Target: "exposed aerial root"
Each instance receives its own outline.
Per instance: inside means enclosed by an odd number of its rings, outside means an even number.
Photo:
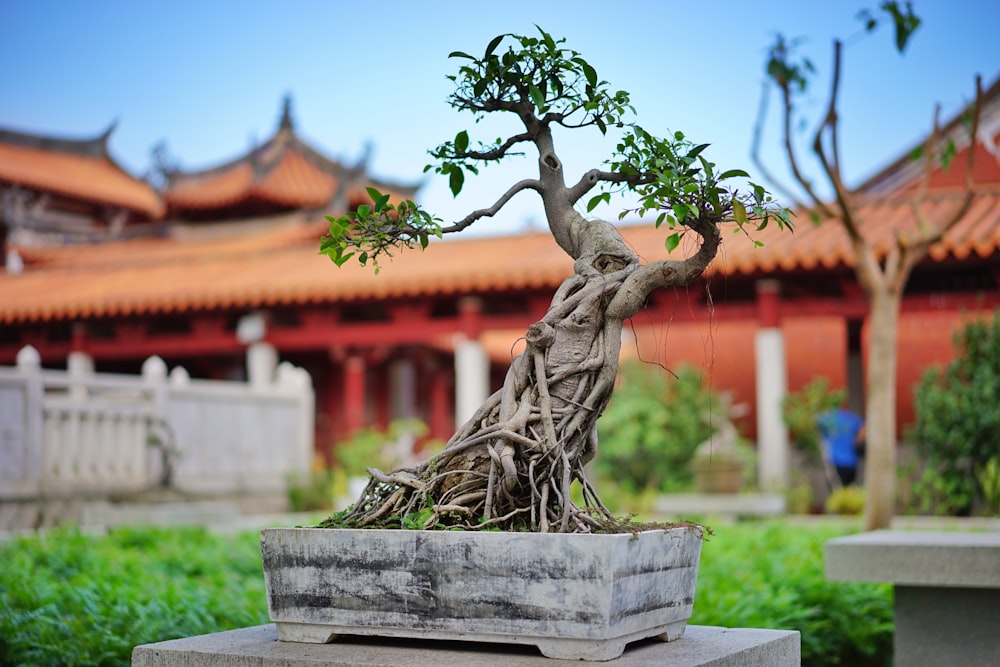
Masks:
[[[354,505],[339,520],[340,525],[360,527],[404,526],[417,528],[460,527],[467,529],[493,528],[542,532],[592,532],[614,519],[585,475],[584,466],[596,452],[596,422],[610,398],[617,370],[622,322],[605,316],[604,309],[636,264],[632,261],[606,275],[592,269],[574,274],[559,288],[545,317],[527,331],[527,349],[514,360],[503,385],[451,439],[442,452],[416,467],[384,472],[371,468],[369,482]],[[583,500],[580,507],[571,499],[574,493]]]

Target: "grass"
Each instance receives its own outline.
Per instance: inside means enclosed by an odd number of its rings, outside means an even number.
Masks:
[[[257,532],[221,535],[194,528],[118,528],[98,537],[68,528],[0,544],[0,665],[128,665],[134,645],[268,623]],[[822,546],[827,539],[853,531],[850,524],[800,526],[771,521],[718,526],[703,548],[693,624],[800,630],[804,666],[891,664],[892,626],[891,590],[889,586],[827,582],[823,575]]]
[[[692,624],[796,630],[801,633],[802,665],[810,667],[837,665],[872,667],[892,664],[893,618],[891,585],[836,582],[827,581],[824,575],[823,544],[831,538],[857,531],[850,523],[826,523],[804,526],[777,521],[719,525],[703,547]]]
[[[41,537],[21,538],[0,546],[0,665],[128,665],[134,645],[266,623],[266,604],[257,536],[253,532],[230,536],[213,535],[198,529],[121,528],[102,536],[87,535],[72,529],[56,530]]]

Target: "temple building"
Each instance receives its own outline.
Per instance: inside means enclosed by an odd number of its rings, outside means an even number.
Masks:
[[[149,222],[161,219],[165,208],[162,198],[150,185],[131,176],[114,161],[107,149],[113,126],[95,139],[80,140],[46,137],[0,129],[0,213],[3,223],[0,227],[0,242],[5,250],[0,262],[20,264],[15,251],[19,247],[103,240],[123,237],[140,228],[150,234]]]
[[[28,242],[19,236],[24,220],[3,208],[9,247],[23,267],[0,276],[0,364],[11,364],[22,346],[33,345],[46,365],[61,365],[74,350],[91,356],[98,370],[132,372],[152,353],[198,377],[242,377],[248,366],[266,368],[279,358],[310,370],[317,395],[317,451],[327,453],[337,439],[364,425],[385,425],[397,418],[421,418],[436,437],[447,437],[500,382],[527,326],[542,317],[554,290],[571,270],[571,261],[546,233],[434,241],[426,250],[401,252],[376,275],[368,268],[348,264],[339,269],[317,251],[327,214],[342,213],[368,201],[365,186],[374,185],[398,198],[414,198],[416,186],[380,182],[367,175],[364,163],[348,167],[325,157],[296,134],[287,103],[275,133],[266,143],[221,166],[198,172],[169,171],[162,196],[116,169],[107,154],[92,160],[94,189],[76,188],[72,173],[43,170],[51,180],[43,181],[27,166],[6,162],[3,151],[34,151],[36,161],[74,155],[66,145],[36,138],[39,148],[28,148],[0,133],[0,186],[50,203],[69,198],[75,207],[89,201],[90,228],[109,232],[86,247]],[[741,429],[757,434],[762,332],[783,338],[785,384],[793,391],[822,375],[860,401],[869,332],[869,305],[855,278],[850,241],[837,222],[800,220],[793,234],[769,228],[760,233],[761,248],[739,236],[727,236],[719,256],[705,276],[689,289],[656,293],[627,329],[622,353],[674,368],[685,362],[700,367],[710,385],[752,408]],[[971,145],[957,117],[944,130],[957,143],[953,169],[933,172],[921,207],[932,222],[946,215],[962,195],[960,166],[966,151],[976,150],[975,199],[964,217],[915,269],[903,299],[900,325],[897,420],[904,425],[912,419],[912,387],[926,366],[952,358],[952,334],[965,318],[1000,306],[1000,82],[987,90],[979,135]],[[882,248],[914,222],[912,191],[922,175],[906,153],[857,190],[861,229]],[[624,225],[621,233],[643,259],[664,257],[663,234],[651,225]],[[153,225],[157,232],[142,236],[122,233],[137,224]],[[118,173],[116,187],[102,184]]]

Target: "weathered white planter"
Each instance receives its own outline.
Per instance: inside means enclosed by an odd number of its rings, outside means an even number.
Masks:
[[[282,641],[326,643],[343,634],[535,644],[546,657],[608,661],[621,655],[628,642],[656,635],[666,642],[680,638],[692,611],[701,545],[701,529],[687,528],[612,535],[548,534],[533,533],[276,528],[262,530],[261,544],[270,616]]]

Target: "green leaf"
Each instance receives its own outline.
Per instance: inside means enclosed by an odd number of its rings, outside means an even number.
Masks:
[[[470,60],[474,60],[476,59],[467,53],[460,51],[453,51],[447,56],[450,58],[464,58]]]
[[[331,258],[337,267],[341,267],[355,255],[354,251],[343,255],[342,250],[337,252],[335,256],[331,256]]]
[[[610,201],[610,193],[602,193],[593,197],[588,201],[587,208],[587,213],[591,212],[595,208],[602,202],[609,203]]]
[[[912,4],[907,1],[905,11],[900,8],[900,3],[895,1],[885,1],[879,7],[891,15],[895,29],[895,40],[897,50],[901,53],[904,51],[910,39],[921,23],[921,19],[913,13]]]
[[[483,60],[487,60],[493,53],[495,49],[504,38],[506,36],[504,33],[493,38],[489,43],[487,47],[484,55]]]
[[[476,97],[481,97],[484,93],[489,83],[489,79],[484,77],[484,78],[477,79],[473,85],[473,92]]]
[[[672,252],[675,249],[679,246],[680,242],[680,236],[678,232],[676,232],[666,237],[665,241],[665,245],[668,253]]]
[[[732,204],[735,221],[741,226],[748,222],[748,217],[745,205],[740,201],[736,199],[733,199]]]
[[[944,170],[948,170],[952,161],[957,153],[955,142],[953,140],[949,139],[946,144],[941,156],[941,165]]]
[[[529,87],[529,94],[532,100],[532,101],[539,113],[544,112],[545,104],[545,97],[541,90],[532,83]]]
[[[456,136],[454,142],[456,153],[464,153],[468,147],[469,141],[468,131],[462,130]]]
[[[745,171],[740,169],[734,169],[723,172],[718,178],[718,180],[725,180],[730,178],[739,177],[749,178],[750,175]]]
[[[683,223],[691,211],[688,205],[683,203],[676,203],[672,205],[672,209],[679,223]]]
[[[464,183],[464,173],[461,168],[456,166],[450,171],[449,186],[452,192],[453,196],[457,196],[460,192]]]

